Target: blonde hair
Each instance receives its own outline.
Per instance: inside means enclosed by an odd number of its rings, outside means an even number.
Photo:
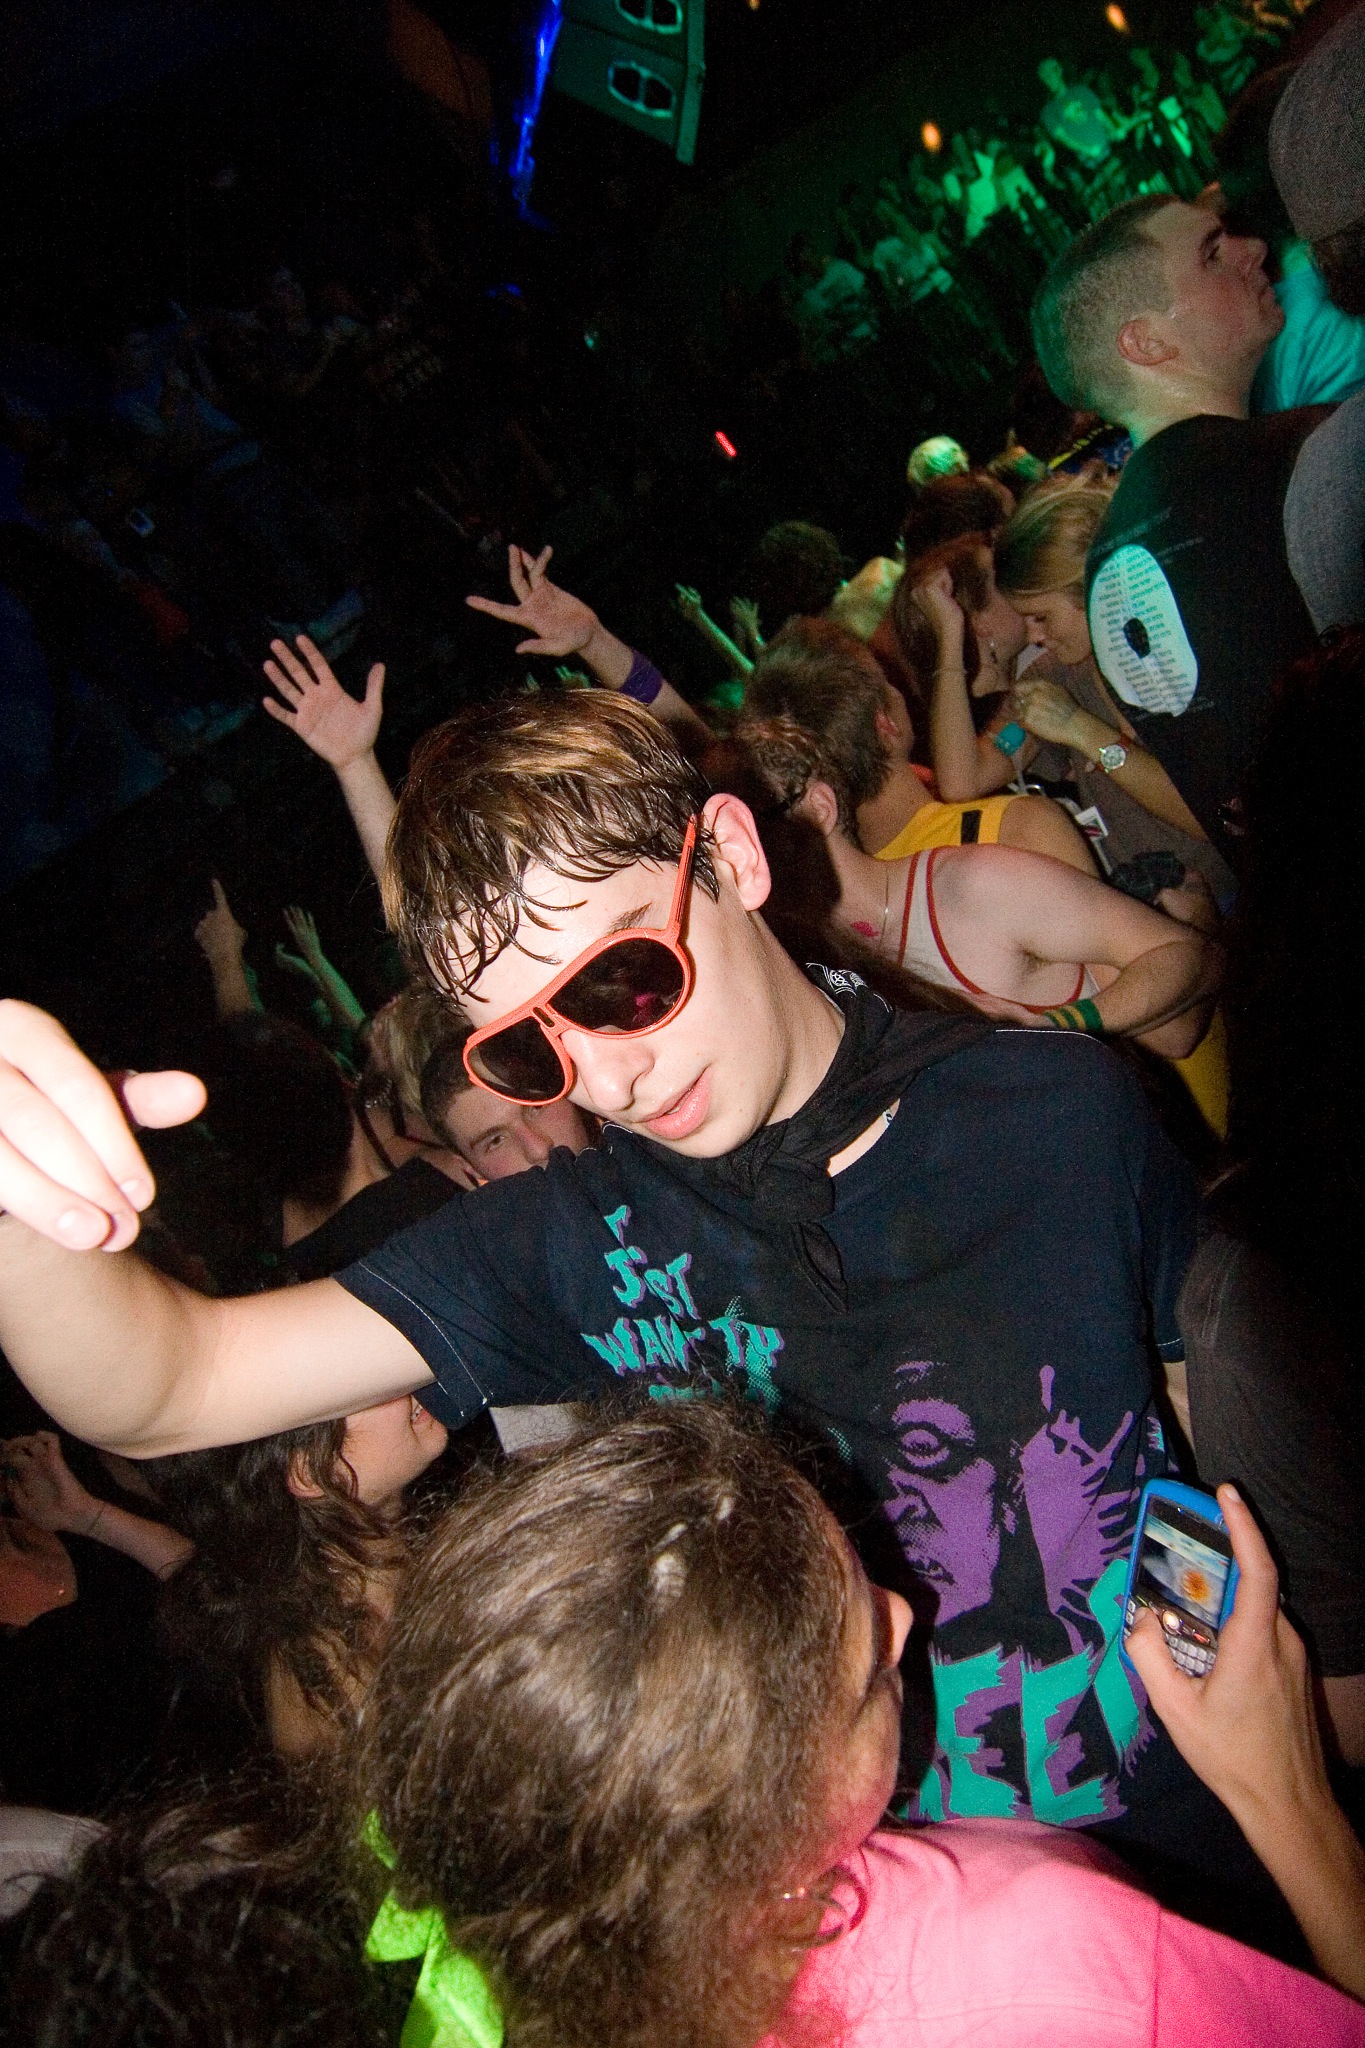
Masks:
[[[1010,598],[1049,593],[1083,594],[1086,556],[1109,508],[1115,486],[1101,465],[1095,464],[1073,477],[1060,477],[1041,483],[1030,490],[1002,529],[996,541],[995,566],[997,587]]]

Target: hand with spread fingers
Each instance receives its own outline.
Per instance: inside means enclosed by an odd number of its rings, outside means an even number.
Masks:
[[[0,1209],[66,1249],[118,1251],[132,1244],[138,1233],[138,1215],[154,1199],[155,1183],[128,1123],[160,1129],[189,1121],[201,1112],[206,1098],[202,1082],[188,1073],[172,1071],[127,1076],[118,1095],[53,1016],[19,1000],[0,1000]]]
[[[548,580],[546,572],[553,550],[548,546],[536,557],[514,544],[509,547],[509,577],[517,602],[510,605],[470,594],[465,601],[472,608],[510,624],[529,635],[518,643],[515,652],[560,657],[583,652],[601,628],[597,616],[588,605]]]
[[[377,742],[383,711],[384,664],[376,663],[369,672],[364,700],[356,701],[342,686],[323,655],[308,637],[300,634],[293,649],[281,638],[271,642],[272,657],[264,663],[264,672],[279,696],[262,699],[266,713],[291,729],[318,756],[339,773],[373,752]]]

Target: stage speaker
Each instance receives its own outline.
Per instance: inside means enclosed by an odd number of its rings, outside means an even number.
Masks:
[[[668,146],[684,164],[693,160],[704,78],[704,0],[567,0],[555,51],[553,79],[556,88]]]

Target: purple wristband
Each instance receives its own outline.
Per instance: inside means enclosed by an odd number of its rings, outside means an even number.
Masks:
[[[625,681],[618,692],[621,696],[631,698],[645,707],[652,705],[663,687],[664,679],[659,671],[647,658],[637,651],[633,651],[631,667]]]

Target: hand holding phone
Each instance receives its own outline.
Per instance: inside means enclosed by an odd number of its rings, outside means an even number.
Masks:
[[[1146,1688],[1151,1705],[1189,1765],[1232,1812],[1249,1836],[1276,1815],[1330,1797],[1304,1645],[1279,1607],[1277,1570],[1253,1517],[1233,1487],[1222,1486],[1216,1497],[1236,1568],[1228,1573],[1231,1608],[1217,1633],[1216,1656],[1202,1676],[1180,1669],[1172,1653],[1170,1633],[1152,1604],[1141,1600],[1126,1636],[1125,1655]],[[1159,1500],[1155,1509],[1159,1520],[1166,1510]]]
[[[1172,1479],[1150,1480],[1143,1490],[1125,1590],[1124,1656],[1129,1633],[1140,1610],[1151,1610],[1161,1625],[1172,1660],[1190,1677],[1204,1677],[1214,1668],[1222,1626],[1232,1610],[1238,1572],[1228,1531],[1216,1498]]]

